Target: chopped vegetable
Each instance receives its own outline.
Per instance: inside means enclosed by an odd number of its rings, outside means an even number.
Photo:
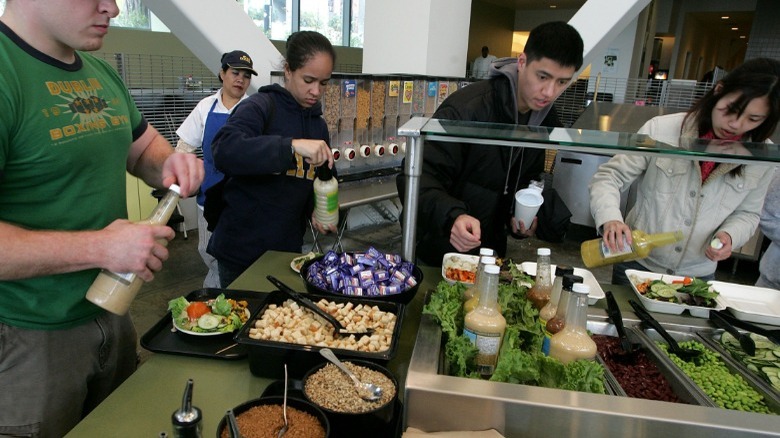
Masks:
[[[205,301],[197,301],[189,302],[185,297],[178,297],[169,301],[168,308],[171,312],[174,326],[178,329],[198,333],[225,333],[232,332],[242,327],[250,315],[246,301],[238,301],[226,298],[223,293],[215,298]]]
[[[678,280],[674,280],[670,283],[662,280],[642,279],[632,276],[631,280],[638,292],[647,298],[678,304],[683,304],[711,308],[716,306],[716,299],[719,294],[705,281],[697,278],[687,277]]]
[[[741,362],[752,372],[760,377],[771,385],[780,392],[780,346],[770,341],[765,337],[754,333],[749,334],[755,343],[756,349],[754,357],[747,355],[741,347],[738,340],[728,332],[724,332],[721,336],[721,344],[732,357]]]

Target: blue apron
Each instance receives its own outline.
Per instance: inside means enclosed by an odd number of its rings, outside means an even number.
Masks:
[[[228,113],[215,113],[214,109],[218,100],[215,100],[207,116],[203,136],[202,145],[205,175],[199,192],[197,196],[197,203],[202,207],[205,202],[205,191],[223,179],[224,175],[219,171],[215,167],[211,144],[216,134],[219,130],[226,122],[230,114]]]

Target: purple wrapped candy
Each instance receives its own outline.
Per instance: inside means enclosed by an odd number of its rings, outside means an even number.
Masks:
[[[413,277],[414,264],[403,260],[399,254],[384,254],[371,245],[367,251],[363,252],[346,253],[338,254],[333,251],[329,251],[318,261],[309,266],[307,273],[307,280],[314,286],[334,292],[339,292],[347,295],[368,296],[392,295],[402,292],[408,288],[417,285],[417,280]]]
[[[389,275],[388,271],[384,270],[377,270],[373,272],[373,277],[376,282],[380,282],[380,283],[388,280],[389,279]]]
[[[344,288],[346,296],[347,295],[356,296],[363,296],[364,294],[364,288],[360,287],[352,286],[347,286]]]
[[[372,246],[368,248],[367,255],[367,256],[373,259],[378,259],[382,257],[383,255],[382,253]]]
[[[372,267],[376,265],[377,259],[372,258],[366,255],[367,256],[361,256],[357,258],[357,262],[362,265],[366,266],[370,266]]]

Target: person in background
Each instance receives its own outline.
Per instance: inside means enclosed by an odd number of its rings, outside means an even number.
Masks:
[[[440,265],[446,252],[474,252],[481,246],[493,248],[503,257],[507,246],[507,231],[526,236],[532,236],[536,229],[536,220],[531,224],[518,224],[512,216],[513,196],[518,187],[524,188],[544,170],[545,150],[485,145],[426,142],[420,184],[416,255],[424,262],[431,265]],[[516,58],[501,58],[492,65],[489,79],[472,84],[455,92],[440,105],[432,117],[440,119],[502,123],[520,125],[557,127],[562,126],[552,102],[564,91],[582,64],[583,42],[576,29],[564,22],[549,22],[532,29],[524,51]],[[398,190],[403,201],[405,174],[397,177]]]
[[[257,76],[251,57],[243,51],[235,50],[221,56],[221,69],[218,75],[222,88],[212,95],[201,100],[176,131],[179,138],[176,148],[178,152],[193,153],[203,157],[205,172],[204,181],[197,196],[198,212],[198,233],[199,237],[198,250],[209,270],[203,284],[207,288],[220,288],[217,260],[206,252],[206,248],[211,235],[203,215],[206,190],[223,179],[223,174],[216,169],[213,158],[211,144],[214,137],[218,131],[225,123],[232,111],[239,102],[248,97],[246,92],[251,82],[252,75]]]
[[[192,154],[174,154],[173,148],[143,117],[117,72],[106,62],[84,52],[100,49],[111,19],[120,13],[114,0],[91,1],[63,0],[58,2],[7,0],[0,24],[0,114],[0,436],[62,437],[137,368],[136,332],[129,315],[116,316],[86,301],[85,294],[101,269],[135,274],[149,282],[168,257],[168,249],[157,241],[173,239],[175,233],[170,227],[135,224],[127,221],[126,171],[161,189],[177,183],[185,195],[195,192],[203,179],[203,163]]]
[[[771,166],[718,163],[683,159],[620,154],[601,165],[589,184],[591,212],[607,246],[614,252],[624,243],[631,244],[631,229],[652,233],[682,230],[685,240],[653,250],[648,258],[613,265],[612,284],[629,284],[625,274],[626,268],[696,277],[706,280],[714,279],[717,262],[731,257],[732,249],[744,245],[756,230],[762,205],[773,170]],[[719,81],[687,112],[654,117],[638,131],[660,142],[678,146],[693,139],[711,140],[713,148],[741,146],[738,142],[765,142],[774,131],[780,117],[780,61],[764,58],[757,58],[746,62]],[[635,180],[639,180],[636,203],[624,220],[619,207],[620,192],[627,189]],[[710,244],[715,237],[723,245],[719,249]]]
[[[313,183],[316,167],[323,165],[334,167],[327,126],[322,116],[321,100],[331,76],[336,57],[334,49],[326,37],[314,31],[299,31],[288,37],[284,64],[284,87],[277,84],[265,86],[238,106],[214,139],[213,150],[215,166],[226,175],[223,197],[225,204],[208,245],[208,252],[217,259],[221,285],[226,287],[267,250],[300,252],[308,216],[319,231],[324,233],[332,231],[332,227],[322,227],[313,217]]]
[[[490,67],[492,62],[494,62],[497,58],[494,56],[489,54],[489,49],[487,46],[483,46],[481,50],[481,55],[475,58],[472,64],[472,77],[478,80],[487,79],[488,77]]]
[[[760,219],[760,228],[763,233],[771,242],[761,259],[759,267],[760,275],[755,286],[772,288],[780,290],[780,252],[780,171],[776,170],[765,199]]]

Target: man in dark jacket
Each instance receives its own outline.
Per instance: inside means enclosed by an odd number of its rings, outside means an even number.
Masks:
[[[417,222],[417,257],[427,264],[439,265],[445,252],[474,252],[480,247],[494,248],[500,256],[505,256],[507,231],[531,237],[536,229],[536,218],[532,224],[517,224],[511,214],[512,198],[518,188],[523,188],[543,171],[545,152],[541,149],[524,149],[490,145],[428,142],[424,149],[419,198],[419,214]],[[438,119],[489,122],[533,126],[562,127],[552,102],[564,91],[582,64],[583,42],[578,32],[565,22],[551,22],[539,26],[532,30],[524,50],[517,58],[505,58],[495,61],[491,68],[489,80],[477,82],[458,91],[446,99],[432,116]],[[403,195],[405,175],[400,174],[397,181],[399,193]]]

